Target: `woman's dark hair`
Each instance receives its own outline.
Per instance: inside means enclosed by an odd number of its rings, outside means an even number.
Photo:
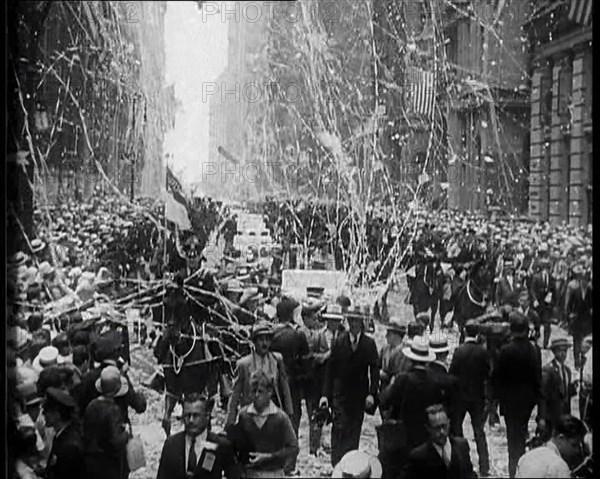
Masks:
[[[38,393],[41,395],[45,395],[46,391],[49,387],[54,387],[59,389],[63,389],[69,386],[73,378],[74,372],[71,368],[62,366],[54,365],[55,366],[50,366],[42,370],[39,376],[37,383]]]

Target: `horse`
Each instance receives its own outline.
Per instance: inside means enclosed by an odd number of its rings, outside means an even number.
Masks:
[[[206,317],[198,317],[197,310],[192,317],[192,311],[182,287],[178,287],[169,292],[165,301],[165,310],[163,320],[166,320],[163,333],[155,346],[154,355],[163,368],[165,391],[165,407],[162,426],[167,436],[171,433],[171,416],[176,404],[182,400],[184,396],[193,393],[202,393],[208,390],[215,390],[214,385],[218,379],[223,352],[219,342],[209,337],[206,333],[206,327],[202,324]]]
[[[250,349],[250,341],[232,330],[230,320],[214,308],[214,298],[205,294],[200,296],[187,294],[182,284],[168,292],[164,302],[164,315],[162,305],[154,306],[152,313],[155,321],[164,324],[163,333],[158,339],[154,348],[154,354],[164,371],[165,407],[162,426],[168,437],[170,434],[172,413],[176,404],[186,395],[194,392],[201,393],[205,392],[210,396],[216,395],[219,387],[224,408],[231,392],[231,378],[233,377],[235,361]]]
[[[464,283],[453,293],[452,301],[453,305],[453,322],[455,320],[460,332],[460,344],[464,339],[464,324],[470,319],[474,319],[484,314],[489,303],[491,286],[493,280],[494,272],[487,261],[483,260],[479,260],[471,268]]]

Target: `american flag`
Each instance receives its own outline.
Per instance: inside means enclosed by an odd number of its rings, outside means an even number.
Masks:
[[[593,0],[570,0],[570,6],[568,16],[569,20],[582,25],[587,26],[591,26]]]
[[[414,67],[407,67],[405,78],[405,87],[407,95],[407,106],[409,110],[429,118],[432,117],[435,97],[435,93],[434,82],[435,78],[433,73]]]

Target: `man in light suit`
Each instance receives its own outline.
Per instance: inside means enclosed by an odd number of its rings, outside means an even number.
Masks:
[[[282,356],[280,353],[270,351],[270,347],[273,336],[273,331],[270,323],[266,321],[261,321],[253,326],[251,336],[256,350],[238,361],[236,377],[234,381],[232,394],[228,404],[228,410],[226,422],[227,426],[234,424],[236,420],[239,408],[249,405],[252,401],[252,392],[250,382],[250,378],[253,372],[260,369],[273,378],[276,387],[274,393],[274,402],[291,417],[293,417],[293,408],[287,375]]]
[[[239,469],[235,463],[232,450],[226,438],[217,435],[210,432],[210,416],[213,405],[213,401],[199,394],[195,393],[185,398],[183,404],[183,418],[185,426],[183,431],[168,437],[163,447],[158,470],[157,479],[220,479],[224,475],[229,479],[236,479],[240,477]]]

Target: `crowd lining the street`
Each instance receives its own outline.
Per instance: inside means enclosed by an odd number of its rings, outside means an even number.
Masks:
[[[374,276],[396,242],[411,251],[402,267],[416,280],[427,266],[433,270],[429,303],[436,309],[423,310],[411,294],[416,317],[408,324],[387,313],[385,297],[374,313],[387,323],[387,344],[380,352],[364,327],[364,311],[357,312],[350,298],[340,297],[335,304],[312,301],[301,303],[273,292],[274,299],[243,288],[233,280],[226,284],[224,294],[242,308],[243,324],[249,325],[253,351],[238,361],[231,392],[224,399],[227,415],[224,432],[212,432],[210,419],[216,399],[200,394],[183,398],[184,431],[166,438],[157,478],[212,477],[275,477],[297,475],[298,435],[303,400],[310,419],[310,455],[322,454],[322,426],[332,422],[330,458],[334,477],[476,477],[461,426],[467,412],[471,416],[481,477],[491,474],[484,425],[488,417],[493,424],[505,417],[510,477],[551,477],[575,469],[586,456],[592,424],[592,343],[591,230],[512,220],[495,221],[446,211],[415,217],[416,236],[371,211],[367,235]],[[24,249],[9,259],[12,304],[9,310],[9,442],[16,478],[127,478],[136,444],[128,415],[129,407],[139,414],[147,408],[145,396],[129,378],[126,344],[110,321],[100,330],[96,319],[76,310],[48,322],[43,305],[71,297],[76,305],[115,295],[115,277],[161,278],[163,250],[155,219],[108,196],[78,205],[70,204],[48,211],[52,219]],[[483,345],[481,322],[470,320],[464,326],[464,340],[451,355],[443,305],[477,260],[492,262],[496,273],[489,299],[509,329],[494,351]],[[326,214],[306,206],[295,212],[271,202],[265,208],[266,223],[284,248],[298,241],[298,229],[318,228],[314,247],[329,245],[336,230],[341,241],[333,240],[337,263],[348,246],[340,229],[326,225]],[[357,451],[365,414],[381,413],[378,459]],[[534,408],[537,412],[539,446],[526,452],[527,424]],[[200,266],[198,257],[187,263],[182,259],[171,269],[192,272]],[[210,225],[220,224],[220,211],[209,205]],[[548,365],[541,363],[542,348],[550,348],[554,357]],[[570,334],[550,335],[551,325],[559,322]],[[576,370],[571,371],[564,362],[572,350]],[[571,411],[571,397],[579,395],[579,412]],[[271,276],[280,273],[281,261],[274,261]],[[435,325],[435,310],[440,310],[440,326]],[[284,219],[293,213],[301,223]]]

